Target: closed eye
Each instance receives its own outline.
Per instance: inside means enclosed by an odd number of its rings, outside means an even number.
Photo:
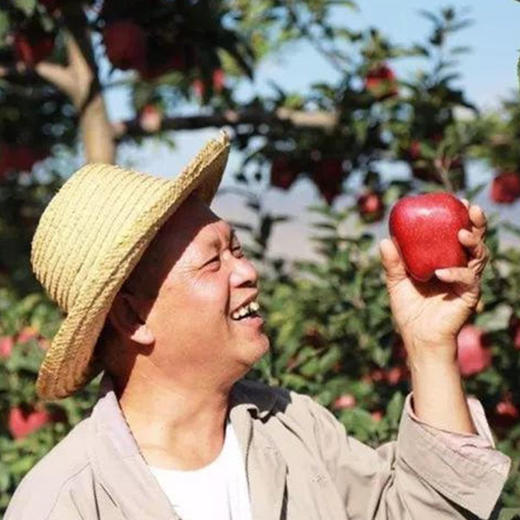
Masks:
[[[242,249],[242,246],[239,245],[235,247],[232,250],[233,253],[238,253],[236,256],[240,258],[240,257],[244,256],[244,253]]]
[[[240,258],[244,256],[244,253],[242,249],[242,246],[238,245],[231,249],[231,250],[235,257]],[[220,260],[220,255],[216,255],[216,256],[210,259],[205,265],[207,265],[211,264],[215,262],[219,262]]]

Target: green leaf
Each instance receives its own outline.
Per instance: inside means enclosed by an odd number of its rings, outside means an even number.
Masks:
[[[502,330],[508,328],[509,319],[511,314],[511,310],[509,306],[505,304],[496,307],[491,311],[478,314],[475,320],[475,324],[483,328],[488,331]]]
[[[515,235],[520,237],[520,226],[518,226],[510,222],[505,222],[501,224],[504,229]]]
[[[5,40],[6,40],[5,36],[9,28],[9,18],[6,12],[0,10],[0,47],[6,44]]]
[[[394,394],[387,407],[386,417],[391,425],[391,426],[395,428],[398,426],[404,404],[404,396],[400,391]]]
[[[499,515],[498,520],[520,520],[520,508],[505,508],[501,510]]]
[[[32,15],[35,10],[37,0],[13,0],[13,2],[17,8],[24,12],[25,15],[30,16]]]
[[[482,190],[489,184],[487,183],[481,183],[476,186],[466,191],[466,196],[464,197],[470,201],[471,201],[478,195],[482,192]]]

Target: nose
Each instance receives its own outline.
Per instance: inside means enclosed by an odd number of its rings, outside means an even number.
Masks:
[[[244,285],[256,287],[258,282],[259,275],[257,270],[253,263],[246,257],[244,256],[238,258],[232,257],[232,268],[230,276],[230,281],[232,286],[239,287]]]

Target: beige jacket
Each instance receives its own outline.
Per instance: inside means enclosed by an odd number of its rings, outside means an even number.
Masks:
[[[400,425],[398,440],[372,449],[346,434],[344,427],[325,409],[308,397],[267,387],[258,383],[241,381],[233,388],[230,417],[244,453],[254,520],[412,520],[426,520],[474,518],[468,511],[480,518],[488,518],[498,498],[509,470],[510,459],[495,450],[481,405],[474,398],[468,401],[479,435],[450,434],[425,425],[414,416],[408,396]],[[109,389],[97,402],[90,417],[84,420],[30,471],[18,488],[9,506],[5,520],[111,520],[134,519],[172,520],[177,518],[142,457],[121,411],[113,391]]]

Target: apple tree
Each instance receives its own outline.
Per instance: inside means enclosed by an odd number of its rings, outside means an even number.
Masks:
[[[425,13],[432,31],[418,44],[396,45],[375,28],[352,30],[347,24],[356,4],[349,0],[250,1],[242,0],[11,0],[0,5],[0,445],[0,512],[22,477],[73,425],[86,415],[96,396],[95,384],[61,402],[43,403],[37,399],[33,385],[39,364],[62,317],[32,277],[29,262],[30,241],[41,212],[70,171],[70,163],[85,161],[119,162],[122,142],[139,146],[148,139],[175,143],[176,131],[226,126],[243,164],[231,173],[247,207],[257,215],[255,225],[236,223],[262,273],[262,301],[273,347],[251,376],[309,394],[331,409],[361,441],[377,444],[393,438],[409,384],[405,353],[398,333],[394,330],[375,246],[375,233],[392,203],[408,192],[447,190],[472,198],[484,187],[471,185],[467,170],[468,160],[488,163],[492,201],[510,205],[520,197],[518,153],[513,145],[520,129],[518,99],[509,101],[498,114],[481,114],[457,84],[457,61],[467,49],[451,46],[450,36],[468,24],[465,14],[449,7],[438,13]],[[462,329],[459,339],[460,365],[469,391],[481,397],[501,448],[517,458],[502,501],[507,507],[520,503],[519,453],[520,263],[518,242],[504,241],[502,236],[520,236],[520,228],[492,221],[488,238],[493,259],[485,277],[483,301],[475,318]],[[290,190],[298,182],[312,183],[321,202],[310,209],[318,219],[314,231],[318,261],[296,261],[273,257],[269,245],[273,228],[287,220],[282,208],[274,215],[262,207],[265,190]],[[324,78],[302,93],[273,82],[267,94],[253,82],[260,63],[298,41],[310,46],[335,70],[334,78]],[[133,116],[123,121],[109,120],[107,102],[111,89],[121,89]],[[396,64],[412,59],[421,63],[418,73],[399,77]],[[403,174],[398,177],[386,174],[385,164],[400,164]],[[239,93],[246,84],[249,96]]]

